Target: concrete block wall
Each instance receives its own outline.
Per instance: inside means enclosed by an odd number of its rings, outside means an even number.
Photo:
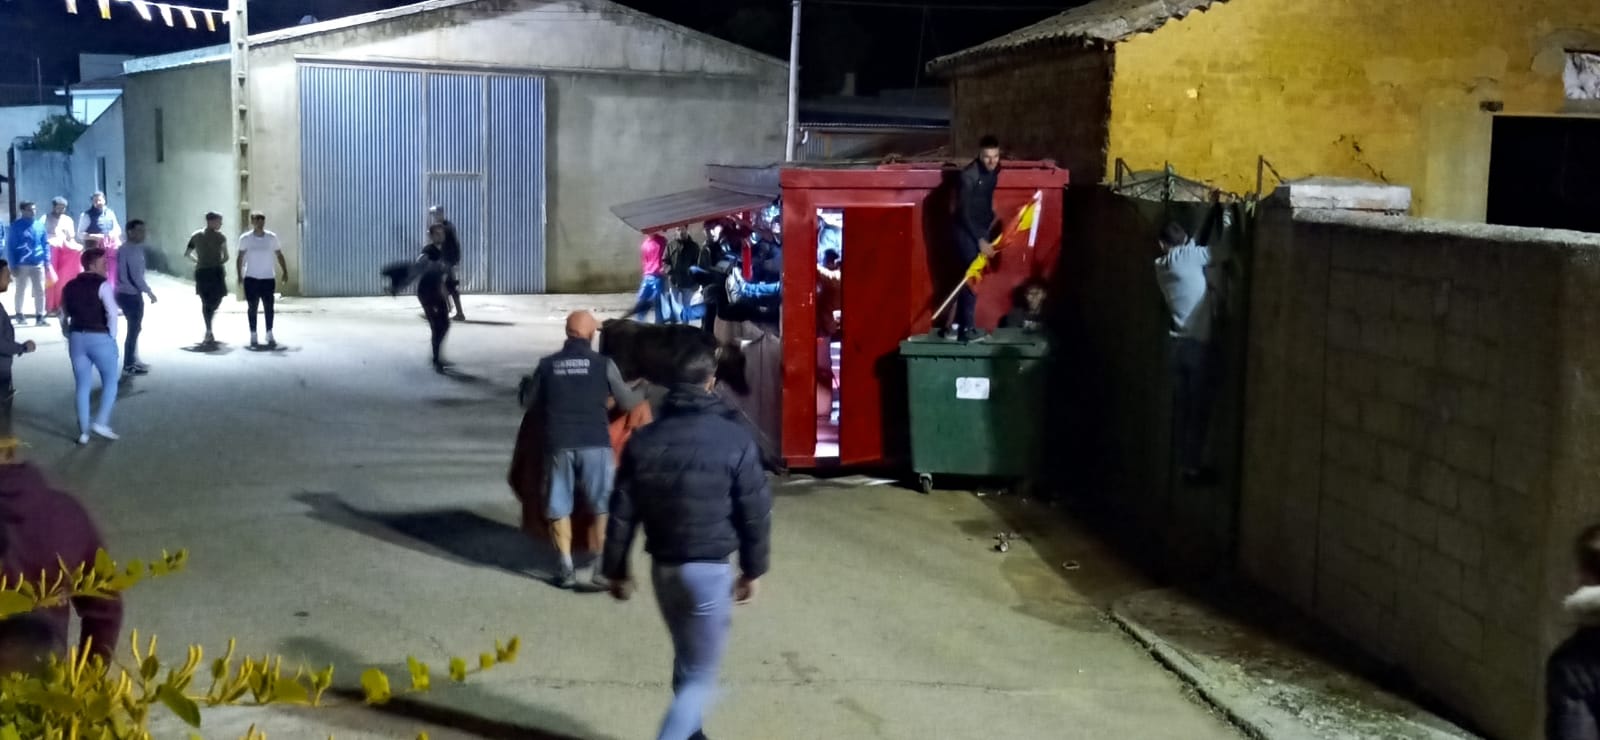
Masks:
[[[1600,349],[1590,340],[1600,322],[1592,297],[1600,286],[1600,236],[1455,224],[1333,211],[1292,211],[1278,208],[1263,217],[1253,295],[1240,558],[1244,572],[1416,679],[1420,685],[1495,737],[1518,738],[1538,735],[1543,657],[1567,631],[1558,600],[1572,588],[1569,541],[1584,524],[1600,516],[1600,399],[1585,389],[1585,379],[1600,366]]]
[[[1059,54],[1040,55],[962,72],[952,80],[952,114],[951,131],[953,151],[959,158],[973,152],[982,135],[998,135],[1008,157],[1019,159],[1052,159],[1072,173],[1072,182],[1090,184],[1102,182],[1106,175],[1112,58],[1109,51],[1087,49]]]

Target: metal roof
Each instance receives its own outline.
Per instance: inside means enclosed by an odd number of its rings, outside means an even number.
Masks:
[[[310,36],[378,23],[403,17],[479,3],[486,3],[490,12],[510,12],[523,9],[535,9],[547,3],[487,3],[483,0],[424,0],[407,5],[250,35],[248,44],[253,47],[279,43]],[[739,51],[752,58],[787,69],[788,62],[731,42],[676,24],[608,0],[580,0],[579,5],[599,13],[617,13],[652,22],[664,28],[703,43],[708,43]],[[224,44],[174,53],[128,60],[123,64],[125,75],[227,60],[230,53],[229,45]]]
[[[612,212],[632,228],[642,233],[651,233],[763,208],[776,200],[778,194],[747,193],[715,187],[707,187],[616,205],[611,208]]]
[[[1085,46],[1111,45],[1125,40],[1135,35],[1155,31],[1169,21],[1185,17],[1191,13],[1209,9],[1213,5],[1227,0],[1095,0],[1089,3],[971,48],[935,59],[927,65],[930,71],[939,73],[994,57],[1026,50],[1053,43],[1074,43]]]

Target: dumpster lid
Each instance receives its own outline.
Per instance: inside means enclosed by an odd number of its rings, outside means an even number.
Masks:
[[[1043,358],[1049,353],[1049,341],[1044,335],[1016,329],[998,329],[982,342],[963,343],[942,338],[936,332],[910,337],[901,343],[901,356],[924,357],[987,358],[1002,357]]]

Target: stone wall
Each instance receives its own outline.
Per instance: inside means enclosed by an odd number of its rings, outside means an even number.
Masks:
[[[1600,345],[1592,341],[1600,322],[1600,235],[1461,225],[1396,217],[1268,207],[1259,232],[1250,331],[1244,485],[1240,513],[1240,565],[1247,574],[1411,676],[1425,689],[1496,737],[1535,737],[1541,714],[1541,660],[1565,632],[1558,601],[1573,586],[1569,549],[1577,530],[1600,515],[1600,399],[1586,384],[1600,368]]]
[[[1106,155],[1112,61],[1110,51],[1085,50],[1060,54],[1038,55],[960,72],[952,81],[952,116],[951,131],[953,150],[959,158],[972,153],[981,137],[990,133],[1000,138],[1008,159],[1052,159],[1070,171],[1074,183],[1095,184],[1103,181],[1107,173]]]

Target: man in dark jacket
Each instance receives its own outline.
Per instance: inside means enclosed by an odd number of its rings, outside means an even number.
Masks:
[[[1548,660],[1546,675],[1547,706],[1546,725],[1546,740],[1600,740],[1600,524],[1588,526],[1578,537],[1575,548],[1580,587],[1564,600],[1564,607],[1577,626],[1576,631],[1558,647]]]
[[[446,216],[442,206],[436,205],[429,208],[430,226],[442,226],[446,232],[441,249],[441,259],[447,269],[447,274],[444,285],[455,308],[454,321],[465,321],[459,290],[459,267],[463,258],[462,247],[456,227]]]
[[[42,572],[52,576],[60,571],[63,562],[73,570],[84,563],[92,567],[103,544],[99,533],[83,507],[71,496],[50,486],[36,466],[16,461],[17,441],[13,438],[0,443],[0,571],[11,581],[24,577],[37,579]],[[116,646],[122,622],[122,605],[119,598],[76,597],[67,605],[34,613],[51,627],[55,650],[65,657],[71,611],[76,611],[80,619],[80,648],[109,659]]]
[[[600,325],[590,312],[578,311],[568,316],[566,330],[567,339],[561,351],[542,358],[534,373],[523,379],[520,395],[524,408],[540,407],[543,414],[548,462],[546,481],[550,533],[561,560],[557,586],[574,589],[578,582],[572,557],[572,516],[579,490],[603,531],[616,467],[609,429],[608,400],[629,412],[644,400],[624,379],[614,362],[594,350],[591,343]],[[605,585],[597,563],[592,582],[603,591]]]
[[[678,383],[670,390],[657,421],[634,432],[623,451],[610,506],[611,515],[602,571],[611,582],[613,596],[624,601],[632,594],[628,554],[637,528],[645,528],[646,550],[653,558],[652,582],[674,646],[673,700],[658,736],[659,740],[703,739],[702,716],[713,694],[730,624],[732,603],[749,603],[768,568],[772,501],[756,441],[745,427],[729,418],[724,403],[712,393],[716,366],[716,344],[708,337],[683,349],[678,359]],[[736,551],[739,556],[737,581],[729,557]]]
[[[992,257],[994,250],[990,239],[995,220],[993,201],[1000,169],[1000,143],[994,136],[985,136],[979,141],[979,154],[961,173],[955,218],[954,241],[959,267],[963,275],[970,264],[980,255]],[[975,326],[976,294],[969,284],[962,288],[957,298],[954,317],[950,328],[958,331],[957,337],[964,342],[982,338],[982,332]]]

